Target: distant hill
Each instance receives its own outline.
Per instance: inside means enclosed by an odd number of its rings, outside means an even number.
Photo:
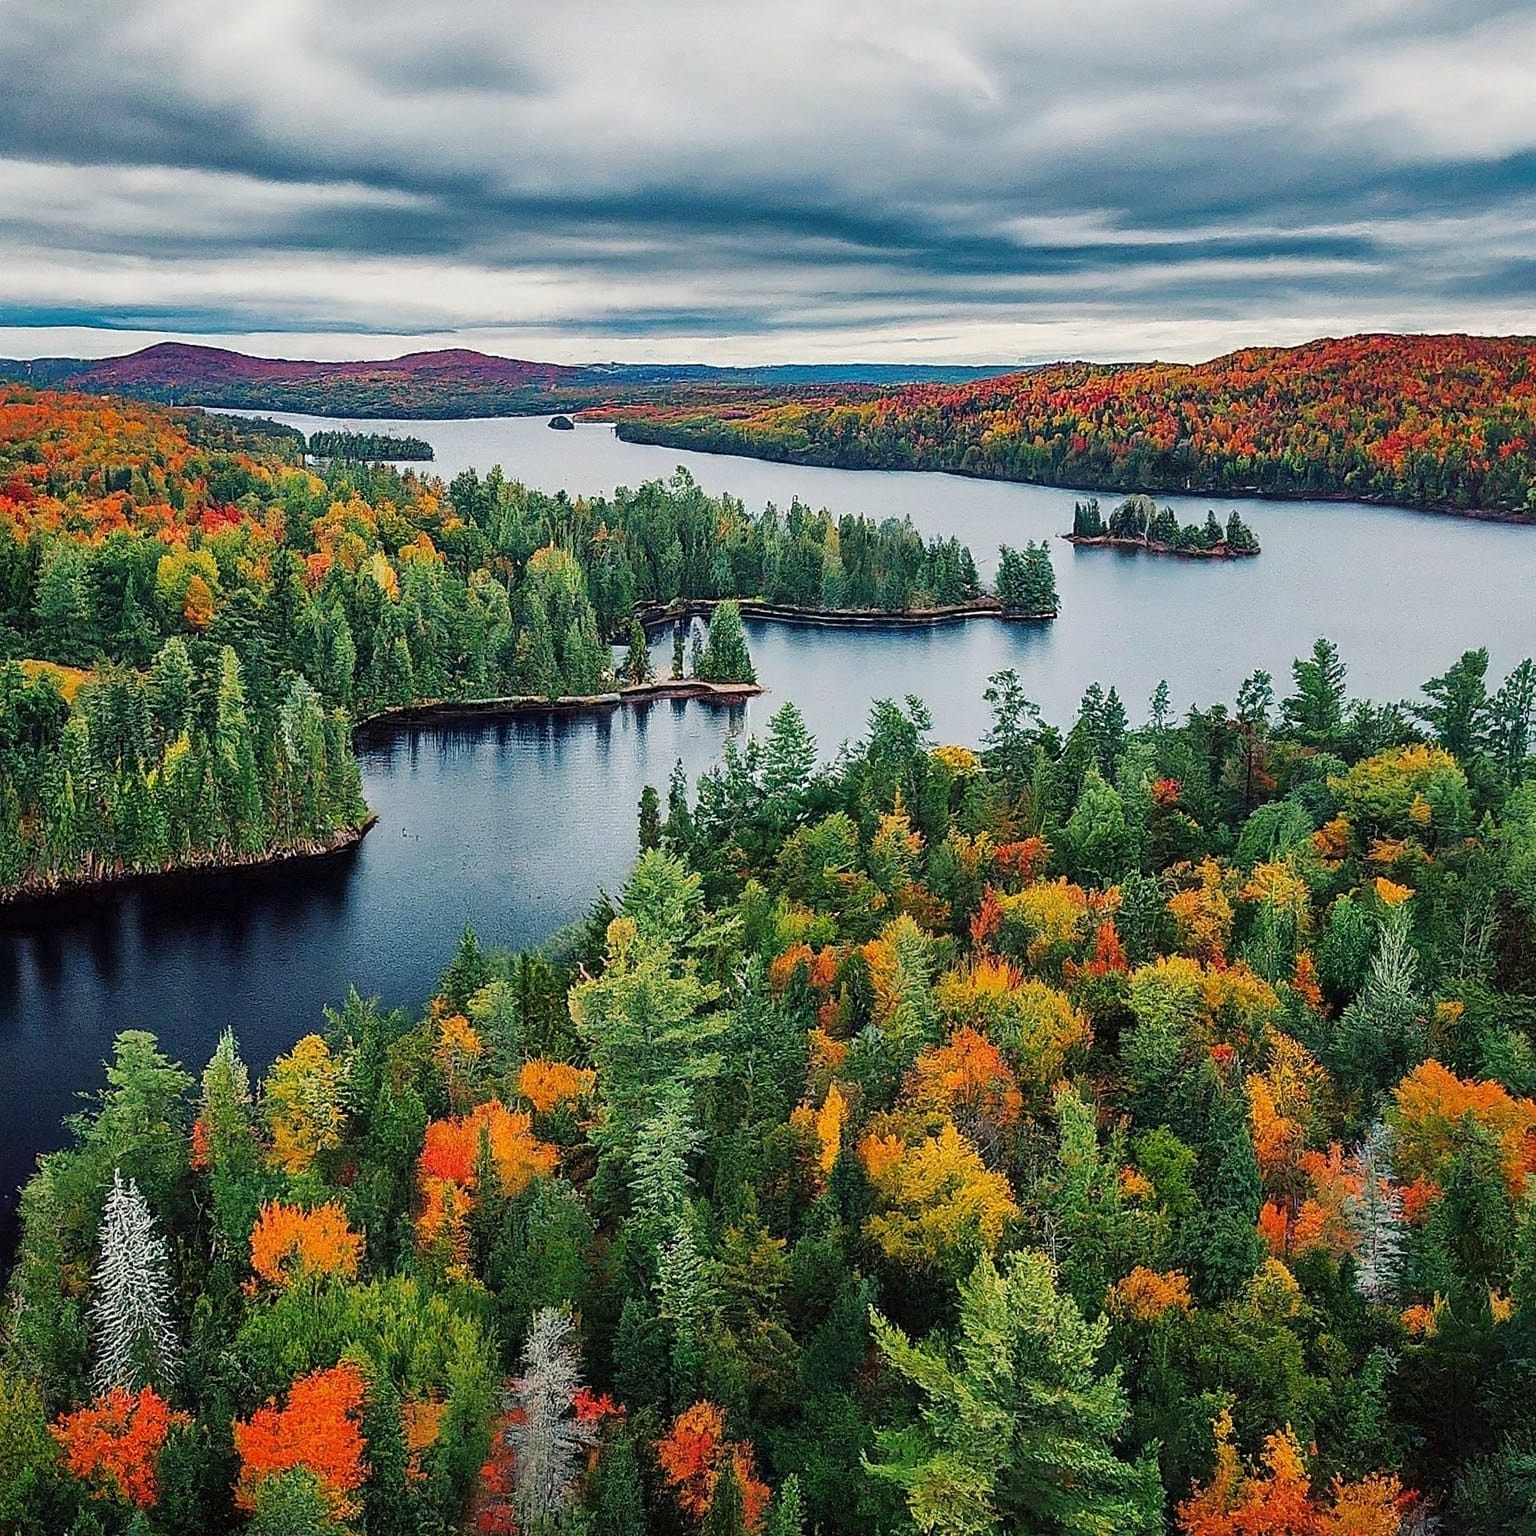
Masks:
[[[790,400],[720,407],[712,404],[632,405],[620,410],[620,435],[633,441],[843,467],[924,469],[1103,490],[1372,499],[1433,509],[1536,519],[1536,339],[1374,334],[1315,341],[1299,347],[1246,349],[1200,364],[1057,364],[977,381],[915,385],[856,397],[800,391]]]
[[[525,361],[458,349],[421,352],[383,361],[324,362],[256,357],[231,350],[180,343],[163,343],[126,355],[98,360],[59,358],[0,361],[0,378],[96,393],[117,393],[150,400],[359,417],[453,417],[526,414],[599,407],[614,401],[670,403],[714,398],[763,399],[808,387],[823,389],[897,387],[920,381],[956,383],[994,375],[997,369],[858,364],[717,368],[707,366],[601,363],[576,366]]]

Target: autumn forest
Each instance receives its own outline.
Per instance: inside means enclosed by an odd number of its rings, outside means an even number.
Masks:
[[[956,745],[919,697],[879,698],[839,750],[784,701],[692,778],[678,764],[633,806],[639,854],[625,880],[536,951],[511,953],[466,930],[429,996],[397,1008],[354,991],[292,1026],[271,1064],[243,1053],[238,1017],[187,1062],[120,1022],[104,1077],[26,1183],[0,1327],[0,1531],[49,1536],[447,1536],[1154,1536],[1519,1536],[1536,1506],[1536,666],[1469,649],[1401,701],[1360,697],[1340,649],[1323,637],[1286,669],[1179,712],[1167,682],[1143,700],[1094,683],[1068,718],[1049,720],[1015,669],[953,683],[985,699],[982,739]],[[598,497],[534,491],[498,469],[440,478],[373,459],[403,439],[351,433],[317,441],[273,424],[12,384],[0,390],[0,900],[9,906],[173,869],[307,858],[354,845],[370,825],[353,729],[438,705],[571,712],[618,708],[654,690],[751,687],[748,604],[806,623],[913,624],[958,607],[1059,634],[1054,539],[1003,543],[990,584],[958,537],[793,503],[757,510],[677,474]],[[1247,353],[1198,387],[1169,369],[1044,372],[712,419],[636,415],[624,429],[835,463],[897,462],[1083,483],[1071,536],[1208,559],[1257,555],[1260,542],[1238,511],[1183,524],[1155,490],[1327,492],[1514,513],[1529,505],[1529,393],[1512,343],[1444,363],[1463,412],[1381,405],[1389,377],[1343,344],[1321,344],[1299,405],[1278,359]]]

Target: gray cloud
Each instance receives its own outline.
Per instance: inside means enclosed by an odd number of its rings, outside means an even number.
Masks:
[[[659,355],[730,359],[880,355],[1004,361],[1050,355],[1203,355],[1245,342],[1377,326],[1530,330],[1536,287],[1536,17],[1525,0],[1088,0],[952,0],[941,8],[915,0],[787,0],[751,7],[706,0],[594,0],[544,7],[378,0],[276,0],[236,9],[201,0],[0,0],[8,89],[0,95],[0,351],[40,351],[85,328],[254,338],[278,351],[286,333],[340,352],[390,350],[398,337],[543,346],[548,356]]]

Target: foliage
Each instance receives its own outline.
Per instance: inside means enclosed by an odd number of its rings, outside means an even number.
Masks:
[[[344,1209],[330,1201],[309,1210],[275,1201],[264,1204],[250,1238],[251,1265],[258,1277],[281,1287],[305,1278],[327,1275],[353,1276],[357,1273],[363,1239],[350,1229]]]
[[[621,433],[626,439],[852,468],[936,469],[1061,485],[1136,490],[1251,491],[1283,495],[1340,494],[1423,506],[1527,511],[1536,429],[1529,340],[1515,337],[1363,335],[1284,348],[1250,348],[1201,364],[1103,365],[1068,363],[960,384],[915,384],[862,400],[820,394],[724,409],[696,403],[621,408]]]
[[[93,1496],[115,1496],[141,1508],[151,1508],[159,1498],[158,1461],[172,1427],[191,1423],[189,1415],[172,1412],[166,1402],[149,1386],[133,1394],[114,1386],[93,1404],[61,1418],[52,1428],[68,1470],[75,1476],[92,1485]]]
[[[920,1425],[882,1432],[874,1473],[902,1488],[917,1529],[949,1536],[992,1536],[1008,1530],[1153,1532],[1160,1527],[1160,1492],[1155,1465],[1121,1461],[1112,1446],[1129,1410],[1115,1376],[1098,1374],[1094,1365],[1108,1326],[1087,1324],[1073,1302],[1058,1293],[1052,1267],[1043,1254],[1025,1251],[1011,1255],[1000,1272],[985,1255],[960,1287],[958,1339],[950,1350],[935,1343],[917,1344],[878,1313],[872,1317],[876,1340],[889,1365],[917,1388],[921,1398]]]
[[[826,766],[794,711],[777,713],[765,741],[733,743],[692,795],[679,775],[624,888],[571,937],[537,957],[503,955],[468,934],[417,1016],[351,997],[253,1086],[231,1032],[220,1036],[200,1086],[140,1031],[119,1036],[106,1081],[29,1183],[0,1335],[0,1513],[26,1530],[220,1532],[246,1514],[254,1531],[820,1532],[824,1536],[1008,1530],[1389,1531],[1441,1511],[1518,1528],[1536,1448],[1529,1362],[1535,1353],[1536,881],[1529,753],[1487,726],[1470,661],[1425,695],[1457,752],[1395,713],[1352,703],[1337,653],[1320,643],[1281,704],[1258,676],[1237,705],[1134,726],[1113,694],[1091,689],[1070,732],[1048,727],[1007,675],[993,680],[994,724],[981,751],[935,747],[920,703],[881,702],[864,736]],[[115,1338],[109,1312],[178,1418],[131,1474],[160,1501],[138,1510],[105,1470],[73,1475],[50,1424],[100,1442],[90,1368]],[[545,604],[571,602],[583,576],[540,532],[534,576]],[[184,1361],[171,1396],[155,1341],[170,1323]],[[420,549],[396,572],[403,596],[432,560]],[[235,693],[222,667],[205,704]],[[104,1213],[134,1230],[107,1242]],[[166,698],[188,680],[168,661]]]
[[[234,1446],[241,1462],[235,1497],[238,1505],[247,1510],[257,1509],[264,1481],[301,1467],[319,1480],[333,1514],[345,1520],[358,1510],[356,1494],[365,1479],[365,1445],[358,1422],[366,1393],[366,1384],[356,1367],[346,1362],[295,1380],[281,1409],[271,1400],[246,1421],[233,1424]]]

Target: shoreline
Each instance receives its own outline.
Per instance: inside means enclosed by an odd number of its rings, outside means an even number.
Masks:
[[[729,706],[766,693],[767,689],[758,683],[714,683],[694,678],[661,680],[622,687],[599,694],[548,699],[534,694],[463,700],[429,700],[385,710],[357,719],[353,725],[354,736],[367,731],[422,724],[444,719],[523,714],[576,714],[638,706],[663,700],[691,700],[711,705]]]
[[[89,905],[141,886],[168,886],[180,880],[191,882],[222,876],[270,872],[290,863],[323,861],[355,851],[380,819],[372,809],[358,826],[341,830],[326,839],[257,853],[214,857],[208,854],[153,869],[110,871],[30,882],[0,895],[0,927],[13,917],[71,902]],[[449,719],[519,714],[576,714],[639,706],[672,698],[729,707],[768,691],[757,683],[714,683],[692,678],[679,680],[666,679],[588,696],[564,696],[553,700],[526,695],[470,700],[430,700],[375,713],[352,722],[352,739],[370,730],[385,731]]]
[[[127,870],[28,883],[0,896],[0,927],[13,915],[74,901],[86,904],[141,886],[167,886],[179,880],[200,881],[212,876],[254,874],[276,870],[289,863],[321,861],[353,853],[379,820],[372,810],[358,826],[340,830],[324,840],[302,845],[291,845],[259,853],[214,858],[206,855],[153,869]]]
[[[697,702],[712,707],[732,707],[769,691],[760,683],[715,683],[695,678],[667,679],[581,696],[516,695],[464,700],[426,700],[362,716],[351,723],[352,738],[450,720],[528,714],[575,715],[638,707],[667,700]],[[30,882],[0,895],[0,927],[13,916],[71,901],[87,904],[139,887],[274,870],[298,861],[321,861],[354,851],[379,820],[372,810],[358,826],[341,830],[322,842],[217,858],[207,855],[153,869],[100,873]],[[873,610],[811,610],[752,599],[738,600],[743,616],[802,627],[838,629],[931,627],[985,617],[1009,623],[1046,623],[1058,616],[1006,613],[995,596],[986,595],[970,602],[902,613]],[[692,617],[708,616],[722,599],[699,599],[669,604],[637,605],[636,618],[651,630]]]
[[[799,455],[738,444],[728,447],[657,437],[626,435],[625,429],[641,425],[621,417],[611,422],[620,441],[681,451],[859,473],[937,474],[969,480],[1028,485],[1074,493],[1126,497],[1139,494],[1217,501],[1295,503],[1315,502],[1354,503],[1417,514],[1536,527],[1536,514],[1493,508],[1468,508],[1432,503],[1416,504],[1370,492],[1345,490],[1280,491],[1249,487],[1209,490],[1198,487],[1153,484],[1125,487],[1084,480],[1076,483],[991,472],[984,466],[970,468],[942,465],[847,465],[824,455]],[[593,418],[589,424],[602,424]]]
[[[1137,539],[1108,536],[1087,536],[1067,533],[1058,536],[1076,547],[1122,549],[1136,552],[1190,559],[1238,560],[1257,557],[1261,553],[1260,549],[1235,549],[1224,543],[1216,548],[1198,547],[1186,548],[1148,539]]]
[[[705,598],[681,600],[668,604],[636,604],[636,619],[648,630],[695,617],[707,617],[721,601],[736,601],[744,619],[756,619],[799,627],[836,629],[929,627],[987,617],[1011,623],[1046,623],[1058,617],[1058,610],[1042,614],[1011,613],[1004,610],[996,596],[984,595],[968,602],[915,610],[841,609],[812,609],[772,603],[765,600]]]

